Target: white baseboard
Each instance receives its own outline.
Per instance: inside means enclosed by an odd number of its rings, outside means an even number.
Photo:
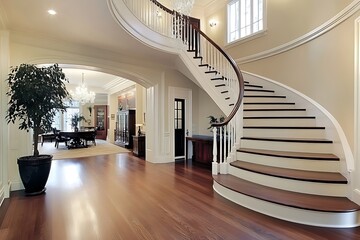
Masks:
[[[3,186],[0,190],[0,206],[1,206],[5,198],[5,187]]]
[[[10,191],[12,191],[23,190],[24,188],[24,187],[21,181],[12,181],[14,182],[10,182]]]

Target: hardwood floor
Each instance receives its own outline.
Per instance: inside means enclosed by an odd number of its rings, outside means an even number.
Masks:
[[[84,239],[88,240],[97,239],[105,240],[126,239],[233,239],[245,240],[250,239],[292,239],[311,240],[332,239],[341,240],[360,239],[360,228],[346,229],[327,229],[290,223],[272,218],[241,207],[217,195],[212,188],[212,181],[211,170],[183,163],[159,164],[152,164],[128,154],[122,154],[53,161],[46,194],[32,197],[25,197],[22,191],[13,192],[11,198],[6,200],[0,209],[0,240],[21,240],[25,239],[44,240],[71,240]]]

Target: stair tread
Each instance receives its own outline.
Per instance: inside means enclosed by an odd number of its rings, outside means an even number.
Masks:
[[[287,138],[281,137],[283,138],[271,137],[243,137],[240,139],[249,140],[255,140],[270,141],[289,142],[295,142],[314,143],[332,143],[332,140],[325,139],[307,138]]]
[[[261,155],[278,157],[291,158],[307,159],[316,160],[326,160],[339,161],[339,157],[333,154],[327,153],[319,153],[299,152],[280,151],[272,150],[253,149],[249,148],[241,148],[236,151],[242,152],[256,154]]]
[[[274,90],[260,89],[249,89],[245,88],[244,91],[249,92],[265,92],[274,93],[275,91]]]
[[[351,212],[360,210],[360,206],[351,201],[345,197],[338,197],[324,196],[292,192],[273,188],[261,185],[238,178],[228,174],[221,174],[219,175],[213,175],[213,178],[216,182],[225,187],[248,196],[274,203],[296,208],[324,212]]]
[[[244,117],[242,118],[244,119],[315,119],[315,116],[246,116]]]
[[[326,183],[347,184],[347,179],[339,173],[331,172],[324,172],[310,171],[290,169],[285,168],[275,167],[258,164],[241,161],[237,160],[229,164],[232,166],[249,171],[270,176],[296,180],[303,181],[317,182]]]
[[[244,105],[295,105],[295,103],[293,102],[244,102]]]
[[[325,127],[307,126],[245,126],[242,128],[247,129],[299,129],[306,130],[304,129],[315,130],[321,130],[325,129]]]
[[[244,95],[244,97],[253,98],[286,98],[286,96],[278,95]]]
[[[260,85],[248,84],[243,85],[246,87],[253,87],[258,88],[262,88],[264,87]]]
[[[272,108],[266,109],[266,108],[264,109],[244,109],[244,111],[306,111],[306,109],[295,109],[289,108],[290,109],[285,108],[287,109],[283,108]]]

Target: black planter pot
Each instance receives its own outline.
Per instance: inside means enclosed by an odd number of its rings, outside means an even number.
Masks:
[[[18,164],[20,176],[24,186],[26,195],[36,195],[41,194],[45,192],[45,187],[50,171],[51,167],[51,163],[53,156],[51,155],[40,155],[38,156],[26,156],[18,158],[17,162]]]

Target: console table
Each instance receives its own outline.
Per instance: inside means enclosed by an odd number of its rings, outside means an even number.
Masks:
[[[193,161],[208,164],[212,162],[213,160],[213,153],[212,155],[213,149],[213,138],[212,136],[198,135],[194,135],[191,137],[186,137],[186,159],[188,159],[188,144],[191,140],[192,144],[193,154],[191,158]]]
[[[133,136],[133,154],[139,157],[144,157],[145,155],[145,135],[140,135],[142,136]]]

